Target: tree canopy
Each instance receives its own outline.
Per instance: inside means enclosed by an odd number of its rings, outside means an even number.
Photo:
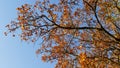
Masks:
[[[12,23],[9,24],[5,26],[9,29],[8,30],[5,34],[6,35],[13,32],[20,30],[20,38],[23,40],[32,42],[41,41],[37,39],[42,39],[42,44],[41,45],[36,52],[36,54],[42,54],[42,60],[45,62],[56,62],[56,64],[55,68],[119,68],[120,66],[120,0],[37,0],[35,4],[34,5],[26,4],[22,5],[22,6],[17,8],[18,12],[18,16],[16,20],[10,22]]]

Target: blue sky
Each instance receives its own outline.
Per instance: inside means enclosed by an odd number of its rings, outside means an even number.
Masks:
[[[20,40],[18,37],[15,37],[15,38],[10,35],[6,36],[5,37],[4,33],[6,30],[5,25],[7,25],[10,21],[15,19],[17,16],[17,12],[16,8],[19,6],[20,6],[25,3],[33,4],[36,1],[34,0],[0,0],[0,68],[54,68],[54,65],[49,63],[45,63],[41,61],[41,58],[36,56],[35,52],[36,50],[39,46],[40,45],[25,42]]]

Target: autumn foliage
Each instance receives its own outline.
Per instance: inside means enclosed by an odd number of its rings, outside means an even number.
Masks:
[[[18,12],[18,16],[16,21],[13,21],[5,27],[9,28],[8,29],[8,31],[4,33],[7,35],[9,33],[19,30],[21,30],[20,36],[22,40],[34,42],[38,41],[42,41],[38,39],[43,39],[41,46],[40,46],[36,52],[38,54],[42,54],[42,60],[45,62],[56,62],[56,64],[55,68],[120,68],[120,0],[37,0],[35,4],[33,5],[25,4],[20,7],[17,8]]]

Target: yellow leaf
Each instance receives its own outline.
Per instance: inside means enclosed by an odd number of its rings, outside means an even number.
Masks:
[[[25,29],[24,24],[21,24],[21,30],[24,30]]]
[[[57,14],[53,14],[53,21],[56,22],[57,16]]]
[[[54,13],[50,10],[46,11],[52,16],[53,14]]]

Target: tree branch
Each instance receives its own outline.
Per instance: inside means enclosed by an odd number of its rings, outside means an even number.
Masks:
[[[113,0],[115,4],[115,6],[118,10],[120,13],[120,8],[119,8],[117,3],[118,1],[117,2],[114,0]]]
[[[41,15],[40,18],[44,17],[51,22],[56,26],[63,29],[78,29],[76,30],[83,29],[91,29],[102,30],[101,28],[93,27],[71,27],[67,26],[69,27],[59,25],[54,22],[55,21],[50,20],[47,16],[43,15]]]
[[[120,41],[120,39],[117,38],[106,30],[101,23],[99,19],[97,14],[96,9],[93,8],[87,1],[83,0],[89,7],[91,7],[94,13],[95,17],[97,21],[101,27],[102,30],[107,34],[113,38],[117,41]],[[95,7],[97,7],[97,2],[99,1],[96,1],[95,4],[96,4]]]

